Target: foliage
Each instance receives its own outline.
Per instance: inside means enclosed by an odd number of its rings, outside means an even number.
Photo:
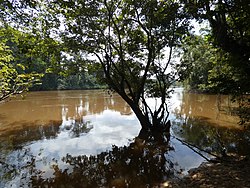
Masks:
[[[62,56],[61,60],[60,61],[60,67],[54,66],[56,67],[51,67],[51,66],[47,69],[45,74],[41,80],[41,85],[36,86],[31,89],[34,90],[59,90],[88,89],[105,88],[107,87],[105,83],[103,81],[103,76],[101,67],[97,66],[90,61],[82,61],[81,57],[77,56],[76,55],[76,60],[75,58],[71,59],[66,59]],[[50,63],[48,63],[49,67]]]
[[[47,71],[44,88],[75,89],[87,87],[95,87],[93,83],[101,81],[118,93],[132,108],[144,129],[150,129],[156,126],[166,125],[168,118],[167,104],[166,100],[169,96],[171,86],[175,81],[176,75],[168,70],[173,62],[173,52],[181,43],[185,43],[182,47],[184,53],[181,64],[178,68],[182,79],[187,79],[191,89],[224,93],[231,93],[237,96],[248,93],[250,88],[249,75],[250,70],[249,39],[249,16],[248,3],[241,1],[225,1],[221,0],[217,1],[212,0],[198,1],[194,0],[166,1],[150,0],[146,1],[124,0],[109,0],[85,1],[81,0],[70,2],[61,0],[57,1],[44,0],[31,2],[27,1],[19,2],[4,1],[0,8],[1,17],[4,21],[28,33],[32,33],[30,44],[23,40],[23,49],[32,49],[31,51],[15,52],[18,62],[33,62],[25,68],[27,73],[35,69]],[[184,39],[187,35],[188,23],[190,18],[194,18],[200,21],[208,20],[211,27],[211,35],[204,37],[193,37]],[[158,104],[152,108],[147,102],[148,96],[156,99]],[[53,77],[54,82],[50,85],[48,77]],[[33,44],[38,40],[37,46]]]
[[[221,0],[217,1],[213,0],[196,1],[192,0],[184,0],[185,4],[186,11],[195,18],[200,20],[204,19],[209,21],[211,28],[211,37],[215,46],[220,48],[227,53],[229,53],[228,57],[228,62],[231,67],[229,72],[234,69],[236,69],[238,82],[238,90],[235,86],[229,91],[235,94],[241,94],[249,92],[250,84],[250,79],[249,75],[250,69],[250,23],[248,19],[250,15],[249,2],[247,1],[241,1],[233,0],[227,1]]]
[[[57,85],[56,89],[87,89],[102,88],[106,86],[104,82],[103,81],[103,74],[102,67],[94,62],[93,61],[84,59],[84,55],[80,53],[73,53],[75,52],[68,53],[68,52],[62,57],[60,65],[61,64],[60,70],[57,77]]]
[[[210,35],[204,36],[196,36],[188,37],[184,40],[182,48],[182,52],[181,63],[176,66],[179,71],[181,81],[186,81],[190,88],[189,89],[197,91],[203,91],[213,93],[230,94],[234,94],[236,95],[243,92],[240,88],[244,88],[247,92],[248,88],[245,89],[246,78],[242,76],[244,74],[237,67],[233,67],[230,61],[232,57],[227,53],[220,49],[216,48],[211,44],[210,39]]]
[[[95,77],[86,73],[77,73],[79,74],[71,75],[70,75],[66,77],[59,78],[58,83],[58,87],[56,88],[60,90],[65,89],[73,89],[77,90],[82,89],[92,89],[101,88],[105,86],[98,84],[98,83]]]
[[[100,68],[92,66],[92,68],[87,71],[88,67],[91,67],[91,62],[82,62],[80,56],[76,54],[73,59],[68,59],[62,54],[61,50],[67,50],[60,42],[48,37],[44,38],[38,33],[33,33],[25,32],[15,29],[6,23],[3,23],[1,29],[1,59],[1,100],[7,98],[13,94],[21,93],[29,89],[34,90],[45,90],[68,89],[75,89],[98,88],[102,87],[98,82],[96,77],[89,75],[91,74],[96,75]],[[86,76],[77,76],[81,74]]]
[[[226,52],[221,49],[215,48],[210,41],[212,40],[210,35],[205,36],[197,36],[187,37],[184,41],[182,48],[182,52],[181,63],[176,67],[179,71],[180,79],[185,82],[188,86],[190,90],[220,94],[229,94],[233,96],[233,101],[239,103],[239,108],[234,109],[241,119],[241,125],[249,121],[249,110],[248,97],[246,94],[250,91],[248,86],[249,84],[249,75],[244,73],[240,67],[234,66],[232,62],[234,58],[231,54]]]
[[[188,89],[195,90],[201,90],[202,85],[208,85],[208,81],[209,73],[213,66],[213,62],[216,61],[216,49],[214,49],[212,45],[208,43],[208,41],[201,36],[190,36],[186,38],[185,39],[181,48],[182,54],[180,61],[180,64],[177,64],[176,68],[178,71],[180,80],[182,81],[186,81],[190,88]]]
[[[219,52],[216,56],[218,57],[218,61],[214,61],[213,69],[209,70],[209,85],[200,85],[204,88],[210,91],[220,93],[225,93],[233,95],[238,101],[242,101],[249,94],[250,82],[250,23],[248,19],[250,15],[249,2],[245,1],[229,0],[230,1],[220,0],[217,1],[213,0],[195,1],[197,0],[183,0],[186,12],[192,17],[200,21],[205,20],[209,21],[211,29],[211,33],[210,40],[215,48]],[[248,101],[244,105],[240,104],[239,105],[238,113],[241,119],[242,123],[248,121],[249,121],[249,112]]]
[[[38,83],[41,76],[41,74],[36,73],[28,71],[28,73],[24,62],[20,61],[15,61],[17,57],[15,56],[16,54],[12,49],[13,45],[8,45],[10,41],[11,42],[15,42],[8,40],[11,38],[6,37],[6,32],[7,34],[10,30],[4,28],[0,28],[0,35],[1,33],[0,42],[0,101],[6,99],[12,95],[19,94],[23,92],[28,90],[28,88],[37,83]],[[13,36],[13,39],[15,39],[15,36]],[[17,37],[16,40],[18,40]]]
[[[60,19],[50,14],[50,12],[45,10],[46,5],[47,5],[45,1],[11,1],[5,0],[0,6],[0,14],[2,22],[2,25],[7,25],[9,29],[9,37],[7,32],[5,34],[9,39],[15,32],[15,42],[12,42],[11,47],[15,57],[15,62],[19,63],[20,61],[26,65],[26,72],[36,72],[44,74],[44,76],[41,81],[41,85],[37,85],[31,88],[33,90],[48,90],[64,88],[67,89],[73,89],[77,88],[79,89],[103,87],[102,77],[103,77],[99,67],[83,60],[84,54],[76,53],[74,52],[65,45],[63,45],[62,41],[59,37],[57,28],[60,27]],[[85,77],[76,76],[76,74],[81,75],[87,75],[86,80],[76,80],[80,78],[85,79]],[[69,81],[73,79],[72,86]]]
[[[166,125],[168,116],[166,98],[168,97],[170,85],[174,80],[174,75],[170,74],[168,69],[172,61],[172,54],[175,46],[179,45],[180,41],[186,33],[188,24],[182,11],[181,4],[171,1],[158,1],[156,0],[142,1],[118,0],[79,1],[69,2],[62,1],[50,2],[49,12],[56,17],[60,16],[65,24],[65,32],[60,36],[72,51],[91,54],[96,57],[93,59],[101,64],[105,78],[105,82],[127,102],[135,113],[144,129],[148,129],[157,126]],[[159,98],[159,105],[153,109],[148,105],[146,99],[148,96]],[[164,57],[166,51],[170,52]]]

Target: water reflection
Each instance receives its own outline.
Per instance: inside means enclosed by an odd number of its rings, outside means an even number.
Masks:
[[[166,153],[171,149],[167,143],[160,145],[156,145],[151,142],[144,142],[138,138],[128,146],[118,147],[114,145],[110,151],[102,152],[95,156],[89,156],[83,155],[77,156],[67,155],[61,160],[70,165],[71,169],[64,169],[58,168],[58,165],[53,165],[54,173],[54,177],[51,179],[44,179],[38,176],[34,176],[32,179],[32,185],[35,186],[37,185],[59,187],[63,186],[76,187],[151,187],[157,185],[161,182],[167,181],[172,176],[178,172],[174,169],[177,164],[174,164],[167,158]]]
[[[109,186],[119,182],[135,186],[154,185],[165,181],[174,174],[184,175],[191,168],[197,167],[205,160],[173,137],[166,145],[157,145],[150,143],[140,145],[134,138],[138,136],[140,129],[139,123],[129,107],[117,94],[110,95],[103,91],[54,91],[52,92],[34,92],[27,95],[25,99],[18,98],[0,106],[0,187],[10,187],[14,185],[18,187],[27,187],[31,180],[35,184],[67,185],[68,181],[92,186]],[[227,126],[237,128],[237,122],[235,118],[219,111],[217,107],[217,97],[211,95],[185,94],[182,89],[177,89],[169,103],[171,112],[170,117],[172,121],[172,135],[191,143],[202,149],[219,154],[224,146],[228,153],[233,152],[243,154],[249,154],[249,131],[226,129],[218,128]],[[138,178],[138,183],[134,182]]]
[[[111,149],[112,145],[123,146],[128,144],[129,140],[139,133],[140,127],[135,117],[124,101],[116,95],[110,96],[106,92],[96,91],[67,91],[65,92],[53,92],[31,93],[23,100],[14,100],[1,106],[0,113],[5,118],[1,119],[0,138],[0,148],[1,152],[0,156],[1,168],[0,172],[1,178],[1,188],[5,183],[7,187],[12,185],[21,186],[29,181],[31,176],[30,171],[34,172],[44,172],[41,177],[53,177],[53,170],[51,167],[55,162],[61,170],[69,166],[60,160],[69,153],[73,156],[82,155],[90,156]],[[44,108],[49,110],[45,112]]]
[[[222,96],[215,95],[211,95],[192,93],[185,93],[184,91],[180,92],[182,90],[180,90],[177,98],[176,98],[179,102],[178,107],[174,108],[175,109],[174,113],[176,116],[181,115],[185,124],[189,117],[190,118],[196,118],[205,119],[212,124],[215,124],[219,126],[223,126],[229,128],[241,128],[238,124],[239,120],[240,119],[236,116],[231,115],[228,109],[234,107],[236,104],[232,102],[229,96],[222,95]]]
[[[208,151],[206,152],[211,152],[219,156],[224,155],[225,150],[227,154],[248,155],[250,154],[250,130],[248,129],[243,130],[237,129],[230,129],[213,124],[206,118],[188,118],[187,120],[179,119],[178,118],[172,122],[174,124],[173,129],[174,134],[178,137],[181,138],[187,142],[192,144],[203,150]]]
[[[207,95],[201,94],[188,94],[184,92],[181,92],[178,99],[180,103],[174,108],[173,113],[175,118],[172,121],[173,126],[172,127],[173,134],[189,143],[190,143],[203,150],[219,155],[227,154],[248,155],[250,154],[250,129],[242,127],[238,124],[239,120],[237,116],[231,114],[225,110],[235,105],[233,104],[228,96]]]

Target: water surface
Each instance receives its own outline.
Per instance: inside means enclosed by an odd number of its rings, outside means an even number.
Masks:
[[[220,155],[221,150],[226,148],[227,152],[246,154],[249,148],[249,137],[248,131],[243,131],[237,123],[239,119],[220,109],[231,104],[226,95],[219,98],[215,95],[187,94],[181,89],[176,89],[169,103],[170,112],[170,118],[172,122],[172,136],[167,149],[159,149],[153,148],[149,145],[141,151],[134,139],[139,134],[140,126],[138,121],[127,104],[116,94],[101,90],[33,92],[27,94],[24,98],[18,97],[6,103],[0,105],[0,156],[1,168],[0,172],[1,180],[0,186],[30,187],[34,181],[36,185],[45,185],[45,179],[54,178],[54,182],[63,182],[62,177],[67,176],[73,182],[77,176],[74,174],[81,174],[80,179],[85,176],[86,180],[75,185],[85,184],[91,186],[111,185],[120,181],[130,185],[138,186],[131,180],[137,177],[139,183],[143,184],[145,178],[147,179],[146,184],[151,185],[157,181],[161,184],[168,179],[167,175],[179,175],[186,174],[189,169],[199,166],[205,159],[191,149],[197,151],[208,157],[213,157],[201,151],[208,151]],[[190,148],[174,138],[177,137],[198,147]],[[90,176],[93,166],[98,166],[100,173]],[[153,179],[153,172],[163,174],[161,178]],[[153,160],[152,156],[160,158],[152,164],[148,161]],[[108,170],[117,168],[121,169],[115,173]],[[152,167],[159,162],[159,168]],[[151,177],[153,181],[149,182],[147,175]],[[91,156],[96,156],[92,161]],[[148,173],[144,170],[149,168]],[[52,182],[46,181],[47,185]]]

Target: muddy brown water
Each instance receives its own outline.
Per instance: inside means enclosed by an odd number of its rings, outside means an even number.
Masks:
[[[170,118],[172,125],[171,132],[172,138],[166,147],[155,148],[150,144],[141,148],[134,139],[140,131],[140,126],[138,121],[128,105],[117,95],[102,90],[66,91],[31,92],[22,97],[17,97],[5,103],[0,104],[0,187],[18,187],[47,186],[58,187],[62,184],[75,187],[108,187],[117,186],[144,187],[164,183],[171,176],[181,176],[187,174],[188,170],[198,166],[206,160],[197,153],[201,153],[208,158],[213,157],[204,151],[218,155],[223,151],[245,155],[249,155],[249,132],[238,125],[238,117],[231,115],[229,109],[233,105],[228,96],[223,96],[185,93],[182,88],[176,88],[169,102]],[[196,147],[191,148],[178,141],[176,137]],[[150,104],[154,106],[155,100],[149,100]],[[132,179],[137,179],[136,183]]]

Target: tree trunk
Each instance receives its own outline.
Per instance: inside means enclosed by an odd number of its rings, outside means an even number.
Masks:
[[[136,104],[129,104],[135,114],[139,121],[141,125],[142,129],[144,129],[146,131],[150,131],[150,129],[152,126],[150,122],[146,116],[146,114],[145,116]]]

